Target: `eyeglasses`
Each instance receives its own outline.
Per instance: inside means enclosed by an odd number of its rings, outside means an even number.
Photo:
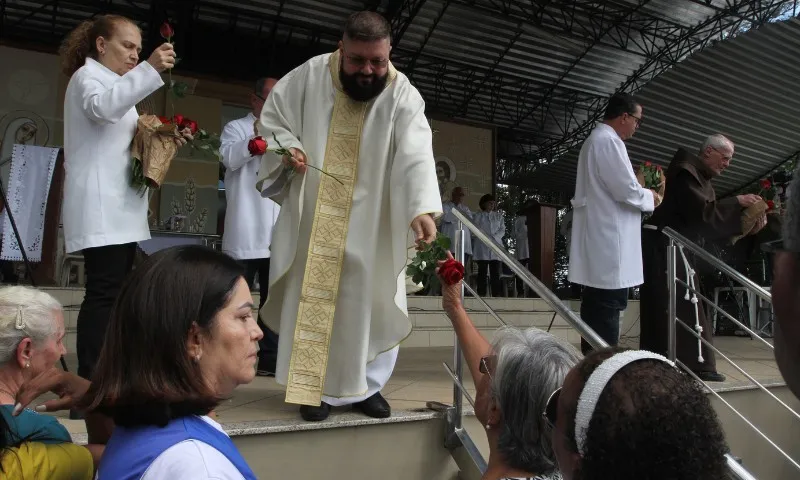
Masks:
[[[558,403],[560,396],[562,388],[560,387],[552,392],[546,404],[545,409],[542,414],[542,416],[545,422],[551,429],[555,429],[555,425],[557,421]]]
[[[491,380],[492,377],[491,372],[494,372],[497,358],[496,355],[489,355],[481,358],[479,364],[479,369],[480,373],[488,375]]]
[[[729,162],[732,160],[732,155],[727,155],[715,147],[713,146],[711,146],[711,148],[722,156],[722,158]]]
[[[388,59],[371,59],[369,60],[362,57],[349,55],[342,47],[342,49],[348,61],[355,66],[362,68],[368,63],[375,69],[379,69],[384,68],[388,65],[389,61]]]
[[[267,99],[262,96],[256,93],[254,93],[255,96],[262,101],[267,101],[265,100]]]
[[[635,119],[637,128],[638,127],[640,127],[643,121],[643,119],[642,118],[632,114],[627,114],[631,117]]]

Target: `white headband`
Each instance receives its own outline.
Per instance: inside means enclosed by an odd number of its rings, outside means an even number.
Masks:
[[[620,369],[633,362],[647,359],[660,360],[674,367],[674,363],[663,356],[647,351],[640,350],[636,351],[624,351],[609,358],[594,370],[585,385],[579,398],[575,421],[575,436],[578,452],[582,457],[584,453],[584,446],[588,430],[589,424],[600,396],[611,379]]]

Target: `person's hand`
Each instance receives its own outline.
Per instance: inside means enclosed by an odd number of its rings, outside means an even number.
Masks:
[[[174,138],[174,140],[179,147],[185,146],[187,142],[193,140],[193,136],[191,132],[191,129],[187,127],[182,130],[178,132],[179,136]]]
[[[436,238],[437,231],[435,223],[431,215],[427,214],[423,214],[418,216],[412,221],[411,226],[412,229],[415,234],[415,241],[418,249],[424,248],[424,244],[431,244]]]
[[[40,374],[22,385],[17,395],[17,404],[14,410],[14,415],[18,415],[34,400],[43,394],[49,392],[57,394],[59,398],[45,402],[34,409],[39,412],[49,412],[70,409],[82,398],[91,385],[89,381],[71,373],[53,367]]]
[[[449,285],[439,276],[441,282],[442,296],[442,305],[444,310],[449,313],[457,310],[462,307],[461,296],[461,287],[459,282],[453,285]],[[437,276],[439,275],[439,271],[442,265],[448,260],[455,259],[448,250],[446,260],[438,261],[438,265],[436,269]]]
[[[739,195],[736,197],[739,203],[743,208],[747,208],[757,203],[763,199],[759,195],[751,194],[746,194],[744,195]]]
[[[171,69],[175,66],[175,60],[176,56],[173,45],[169,43],[164,43],[155,49],[147,61],[156,71],[160,73],[166,70]]]
[[[663,197],[657,192],[652,189],[650,190],[653,196],[654,202],[654,207],[658,207],[662,202],[663,201]]]
[[[294,148],[290,148],[288,149],[292,156],[284,156],[283,161],[284,165],[294,168],[296,172],[301,174],[306,172],[308,167],[306,166],[307,160],[305,154],[301,150]]]
[[[758,218],[755,225],[753,229],[750,233],[752,235],[756,234],[762,230],[767,224],[767,217],[766,213],[762,213]]]

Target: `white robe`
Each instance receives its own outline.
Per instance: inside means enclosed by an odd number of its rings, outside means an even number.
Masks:
[[[322,400],[334,406],[357,402],[379,391],[385,384],[393,369],[399,343],[411,333],[406,301],[405,268],[413,252],[412,220],[422,214],[442,214],[432,148],[432,134],[425,115],[422,97],[403,74],[397,73],[396,78],[367,108],[361,136],[358,167],[337,299]],[[312,169],[287,181],[286,170],[277,155],[268,152],[260,169],[258,189],[282,205],[273,236],[269,297],[260,314],[272,329],[280,332],[276,379],[282,386],[287,383],[295,329],[319,186],[322,174]],[[311,59],[285,76],[276,84],[266,101],[260,118],[259,131],[272,144],[273,132],[285,148],[294,147],[304,152],[310,165],[323,167],[335,96],[334,76],[329,70],[329,59],[338,71],[338,54],[326,54]]]
[[[575,197],[571,201],[574,208],[571,241],[568,278],[570,282],[601,289],[618,289],[632,287],[643,283],[641,240],[642,212],[653,212],[654,200],[652,192],[640,186],[636,178],[623,141],[611,127],[601,123],[593,131],[580,150],[577,172]]]
[[[474,214],[474,221],[475,225],[491,236],[498,245],[504,246],[502,239],[505,234],[505,224],[503,214],[498,211],[486,212],[488,211],[481,211]],[[477,261],[484,261],[499,260],[499,257],[487,246],[483,242],[476,238],[473,247],[473,258]]]
[[[150,232],[147,218],[148,196],[139,194],[131,185],[132,169],[130,146],[135,134],[139,116],[134,106],[163,85],[160,75],[148,62],[143,62],[122,77],[89,57],[86,62],[71,78],[67,86],[64,103],[65,155],[65,177],[63,207],[63,220],[66,252],[70,253],[88,248],[129,243],[150,239]]]
[[[222,242],[222,250],[234,258],[243,260],[269,258],[272,233],[280,208],[274,201],[263,197],[255,187],[262,156],[252,156],[248,149],[248,142],[255,137],[254,132],[255,115],[251,113],[245,117],[229,122],[224,128],[220,138],[221,142],[220,152],[223,157],[223,163],[226,168],[225,177],[225,192],[227,204],[225,216],[225,227]]]
[[[452,202],[447,202],[443,204],[443,214],[440,228],[442,233],[451,239],[451,250],[455,253],[455,246],[458,223],[458,220],[452,212],[452,210],[456,205]],[[472,255],[472,237],[470,231],[465,227],[463,227],[464,235],[464,251],[465,255]],[[469,219],[473,220],[473,214],[469,208],[462,203],[458,205],[457,209]]]
[[[530,258],[530,253],[527,223],[527,216],[518,216],[515,220],[513,233],[515,241],[515,256],[517,260],[525,260]]]

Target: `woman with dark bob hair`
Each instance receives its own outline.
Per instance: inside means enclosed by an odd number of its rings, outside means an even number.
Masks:
[[[34,379],[22,389],[18,400],[24,405],[36,394],[46,390],[56,391],[63,399],[43,404],[46,410],[65,408],[77,398],[78,409],[110,416],[116,425],[98,467],[98,480],[252,479],[256,477],[219,424],[208,414],[239,385],[251,382],[255,376],[258,342],[263,335],[253,316],[253,301],[240,264],[225,254],[198,246],[179,246],[160,251],[135,269],[124,285],[114,306],[104,344],[91,384],[75,376],[54,369]]]
[[[627,351],[615,347],[594,351],[571,370],[564,382],[563,388],[555,391],[548,402],[544,415],[553,430],[553,446],[564,480],[720,480],[726,478],[726,464],[724,456],[728,451],[721,426],[708,398],[695,381],[661,356],[645,351]]]

